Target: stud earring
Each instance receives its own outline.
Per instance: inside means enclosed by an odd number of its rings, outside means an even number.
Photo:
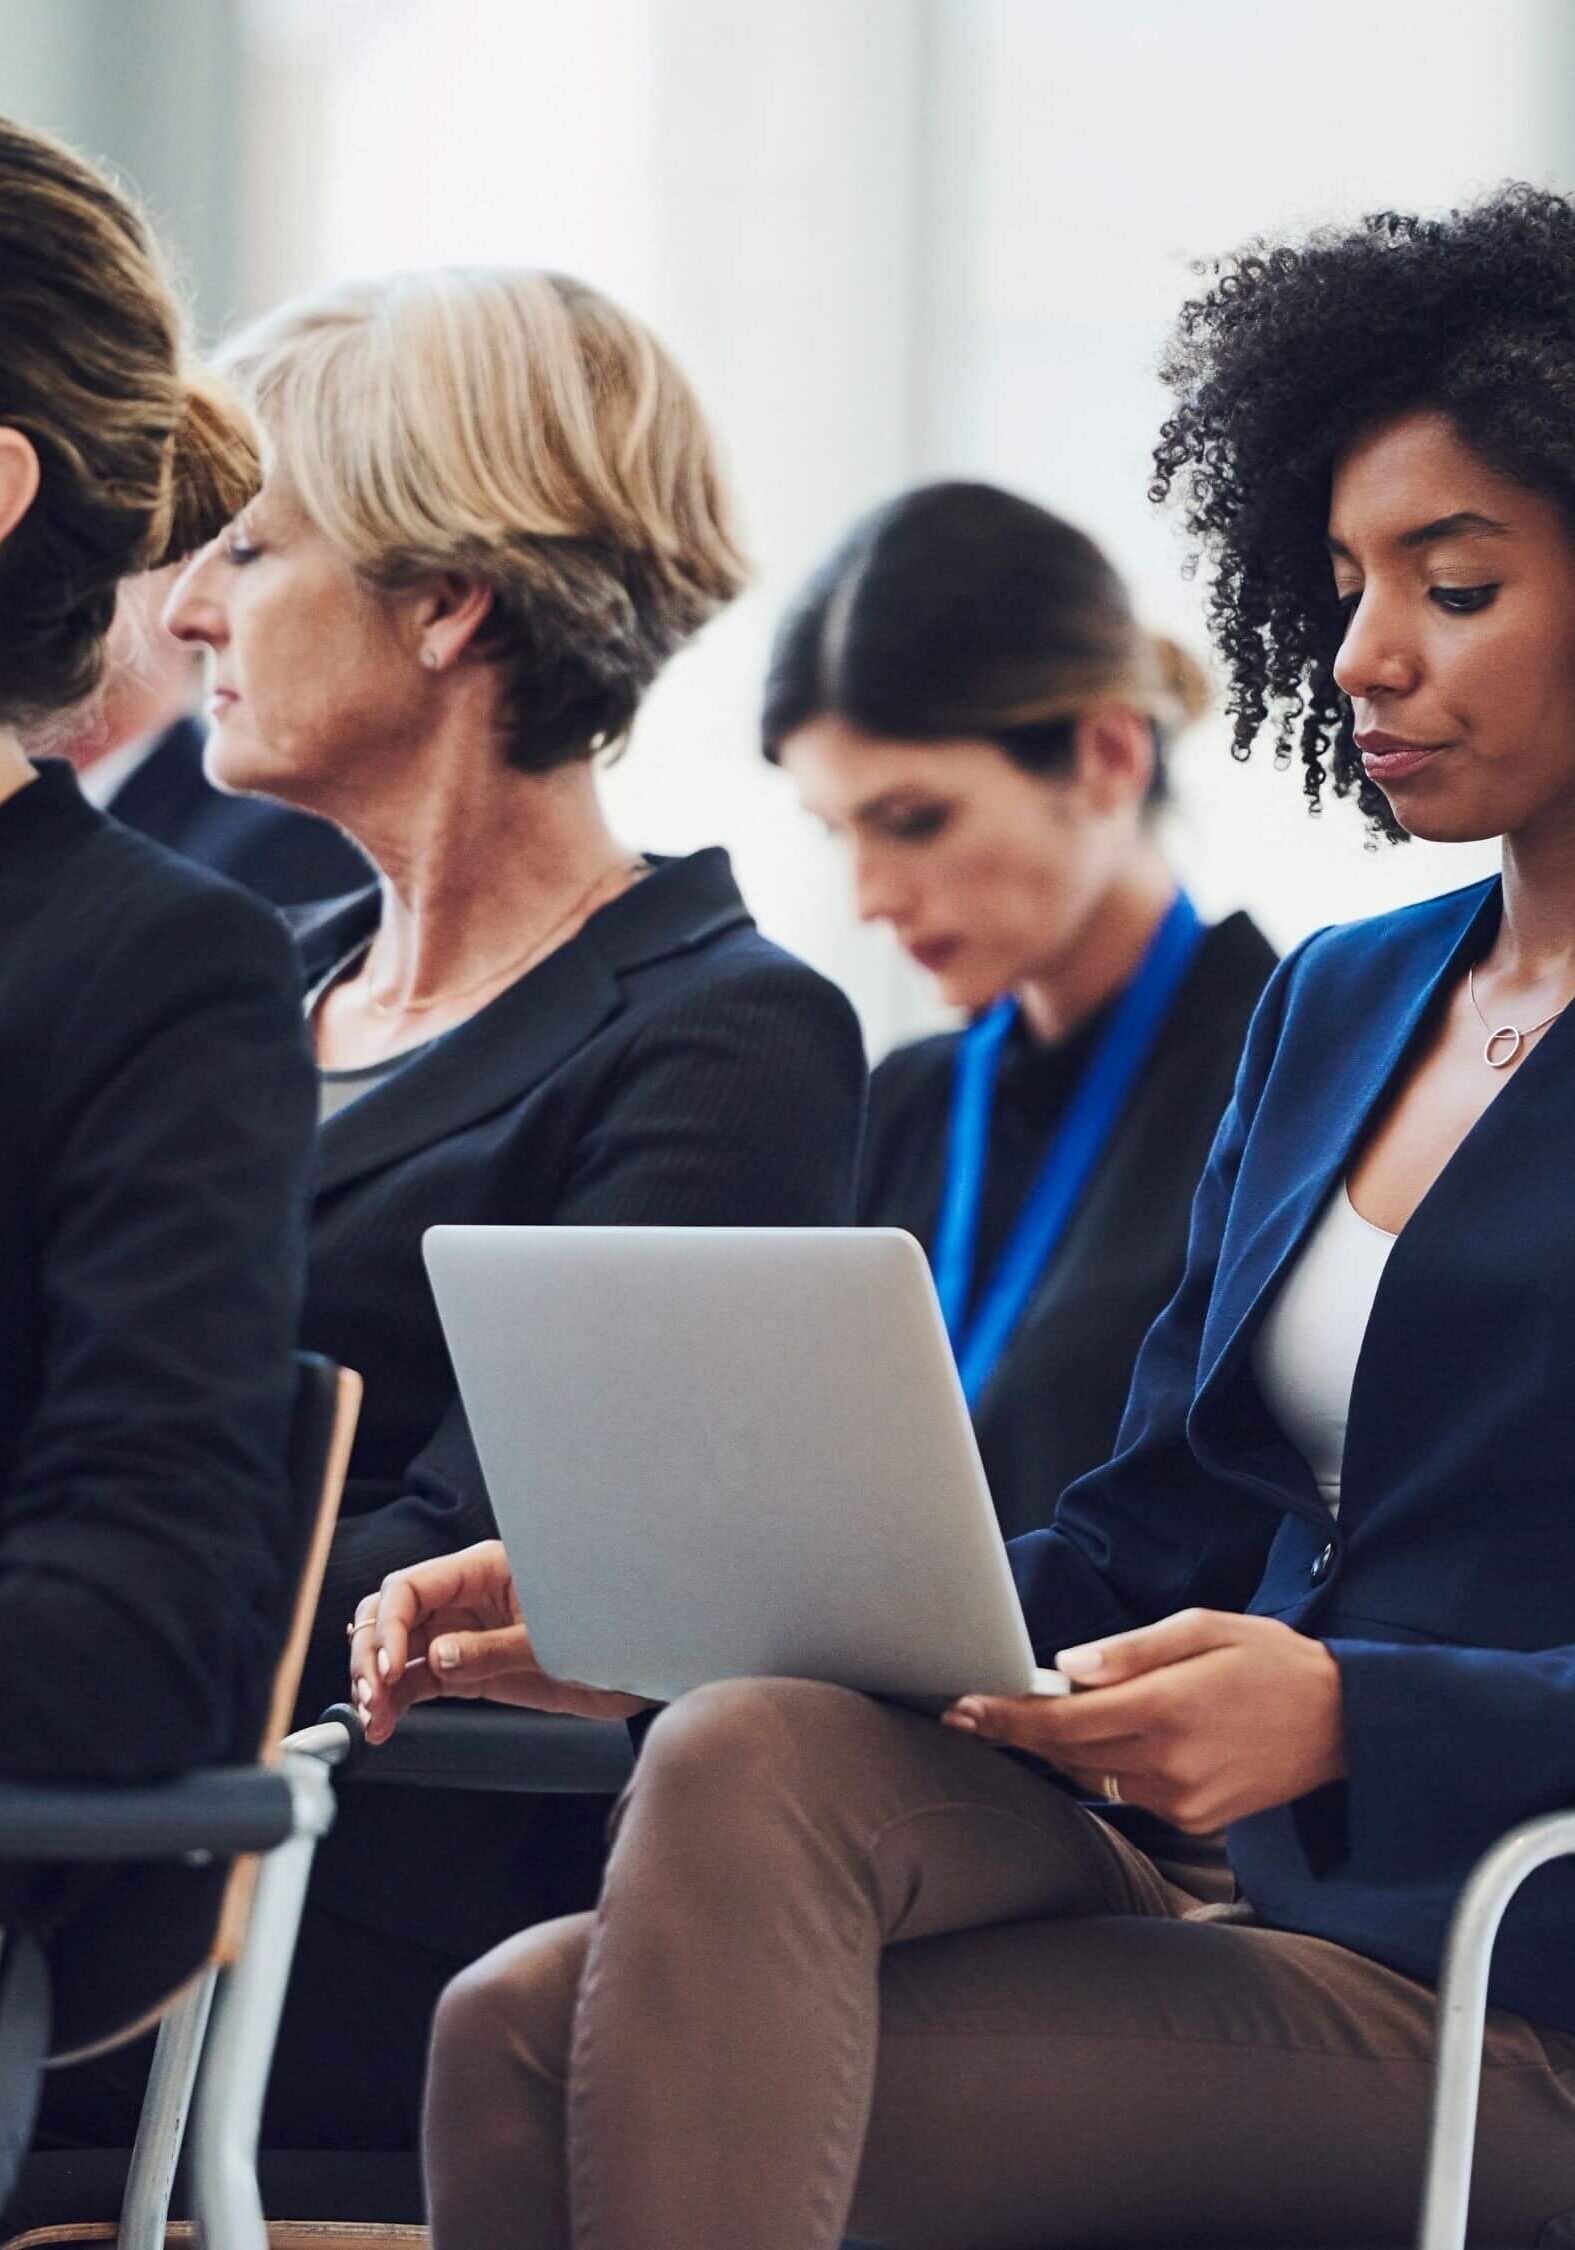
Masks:
[[[426,669],[435,669],[439,663],[438,652],[433,648],[429,646],[422,649],[421,662]]]

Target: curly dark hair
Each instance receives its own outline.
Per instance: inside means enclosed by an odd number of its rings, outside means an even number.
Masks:
[[[1381,793],[1365,779],[1352,738],[1349,708],[1332,675],[1343,628],[1325,545],[1332,472],[1336,459],[1361,432],[1408,410],[1438,409],[1483,462],[1562,506],[1575,536],[1575,199],[1512,182],[1482,201],[1438,219],[1381,211],[1349,229],[1322,229],[1296,245],[1255,241],[1231,258],[1199,268],[1211,285],[1185,305],[1160,371],[1178,400],[1156,446],[1152,500],[1175,499],[1209,573],[1209,625],[1228,669],[1234,753],[1242,758],[1271,721],[1282,761],[1301,755],[1307,796],[1316,810],[1326,783],[1338,798],[1352,794],[1383,834],[1402,836]]]

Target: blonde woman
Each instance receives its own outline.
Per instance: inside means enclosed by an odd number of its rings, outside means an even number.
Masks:
[[[826,1224],[849,1219],[865,1071],[856,1020],[840,994],[756,933],[721,850],[656,862],[612,833],[597,793],[596,753],[622,740],[661,665],[740,587],[745,571],[710,433],[689,385],[652,334],[590,287],[540,272],[462,270],[363,284],[289,307],[240,340],[230,362],[264,424],[268,472],[260,495],[177,586],[168,622],[212,651],[214,778],[327,816],[354,837],[380,870],[377,884],[300,922],[323,1109],[304,1339],[363,1371],[367,1397],[306,1693],[321,1701],[343,1693],[347,1620],[385,1573],[485,1537],[491,1514],[420,1259],[422,1233],[435,1222]],[[544,1808],[373,1791],[347,1806],[322,1863],[276,2081],[272,2136],[396,2147],[413,2137],[427,2015],[446,1974],[547,1907],[594,1892],[597,1853],[572,1882],[575,1854]]]

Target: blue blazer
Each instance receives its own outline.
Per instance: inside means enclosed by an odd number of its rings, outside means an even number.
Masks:
[[[1349,1780],[1234,1826],[1227,1841],[1240,1885],[1264,1924],[1320,1935],[1428,1981],[1435,1977],[1449,1912],[1474,1857],[1515,1821],[1575,1803],[1575,1010],[1557,1020],[1472,1128],[1393,1246],[1355,1370],[1338,1521],[1320,1503],[1308,1466],[1268,1414],[1252,1374],[1249,1348],[1274,1292],[1449,989],[1490,944],[1502,909],[1497,879],[1395,914],[1315,935],[1278,969],[1253,1020],[1237,1084],[1195,1203],[1185,1279],[1140,1352],[1114,1459],[1063,1494],[1052,1529],[1013,1542],[1013,1563],[1039,1654],[1197,1604],[1274,1616],[1328,1644],[1341,1667]],[[1575,1867],[1540,1873],[1511,1912],[1495,1959],[1493,2001],[1541,2021],[1575,2031]]]

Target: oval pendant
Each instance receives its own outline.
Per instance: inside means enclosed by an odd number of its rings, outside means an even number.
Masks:
[[[1489,1068],[1504,1069],[1514,1062],[1520,1050],[1524,1035],[1521,1030],[1512,1025],[1505,1025],[1491,1031],[1483,1049],[1483,1059]],[[1495,1049],[1508,1042],[1503,1051],[1496,1054]]]

